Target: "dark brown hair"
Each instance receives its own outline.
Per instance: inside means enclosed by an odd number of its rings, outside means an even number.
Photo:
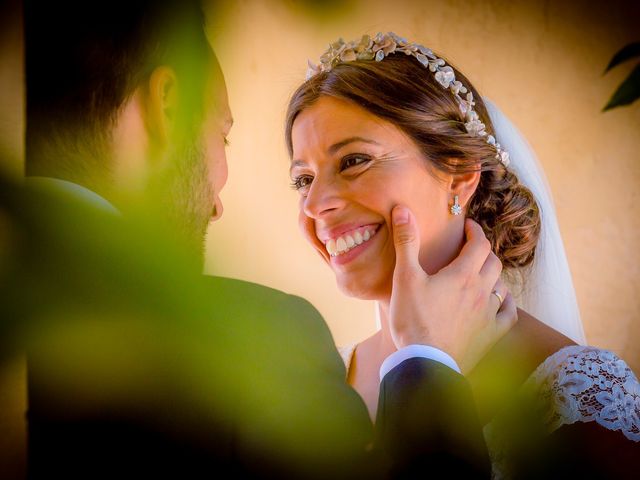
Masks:
[[[382,61],[356,61],[338,64],[330,71],[317,74],[299,87],[290,100],[286,120],[286,140],[290,156],[292,152],[291,132],[296,116],[323,96],[335,97],[352,102],[373,114],[394,124],[410,137],[420,149],[429,166],[451,174],[460,174],[481,169],[480,181],[467,207],[467,215],[481,225],[495,252],[506,269],[528,266],[533,260],[540,231],[540,212],[532,193],[496,157],[496,150],[481,137],[473,137],[466,132],[463,116],[451,92],[440,85],[431,73],[414,58],[403,54],[391,54]],[[482,98],[465,76],[452,66],[456,77],[473,93],[476,104],[474,108],[490,134],[495,134]]]
[[[96,177],[109,177],[111,170],[109,156],[112,130],[121,107],[157,66],[167,65],[175,69],[181,83],[180,125],[197,128],[204,106],[205,84],[212,54],[205,33],[205,19],[199,0],[98,0],[84,4],[71,0],[25,0],[26,80],[26,175],[42,175],[68,179],[99,191],[90,181]]]

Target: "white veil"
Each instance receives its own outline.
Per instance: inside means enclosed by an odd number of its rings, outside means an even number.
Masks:
[[[532,267],[526,272],[523,286],[510,285],[518,306],[553,328],[580,344],[586,344],[585,337],[571,275],[558,225],[550,189],[533,150],[517,129],[495,104],[483,97],[493,126],[496,139],[509,154],[511,162],[509,167],[518,177],[521,183],[531,190],[540,208],[542,221],[540,237]]]

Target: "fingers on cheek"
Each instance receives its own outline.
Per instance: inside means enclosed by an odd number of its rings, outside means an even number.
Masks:
[[[498,275],[501,275],[503,270],[503,265],[499,258],[492,252],[493,258],[494,256],[497,263],[497,271]]]
[[[502,271],[502,264],[498,257],[491,251],[490,251],[488,260],[490,263],[490,268],[493,275],[499,277]]]
[[[484,238],[484,233],[485,232],[481,231],[483,238],[482,242],[482,246],[481,246],[483,254],[487,257],[491,256],[493,254],[490,241],[485,237]]]

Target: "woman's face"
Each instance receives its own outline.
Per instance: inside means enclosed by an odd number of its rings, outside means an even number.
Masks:
[[[460,251],[463,228],[463,216],[453,217],[449,212],[452,198],[448,176],[427,168],[426,161],[412,140],[397,127],[350,102],[330,97],[323,97],[300,113],[293,124],[291,177],[300,197],[299,225],[306,238],[334,271],[339,286],[345,294],[359,298],[384,300],[390,297],[395,260],[390,214],[394,205],[401,204],[411,209],[418,223],[420,234],[420,263],[428,273],[434,273],[448,263]]]

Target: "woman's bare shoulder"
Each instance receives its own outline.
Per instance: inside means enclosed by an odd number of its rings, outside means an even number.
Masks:
[[[517,366],[522,375],[529,375],[548,357],[564,347],[577,344],[574,341],[557,331],[523,310],[518,309],[518,321],[505,336],[496,343],[474,370],[497,362],[502,363],[506,361],[513,366]]]
[[[513,343],[519,345],[526,344],[530,354],[542,355],[541,361],[562,348],[572,345],[576,345],[576,342],[541,321],[522,309],[518,309],[518,321],[511,330],[505,336],[503,340],[506,344]]]
[[[542,362],[562,348],[576,344],[574,341],[557,331],[523,310],[518,309],[518,321],[504,337],[498,341],[469,374],[468,378],[476,396],[481,416],[485,420],[491,418],[499,403],[506,401],[519,390],[521,386]]]

